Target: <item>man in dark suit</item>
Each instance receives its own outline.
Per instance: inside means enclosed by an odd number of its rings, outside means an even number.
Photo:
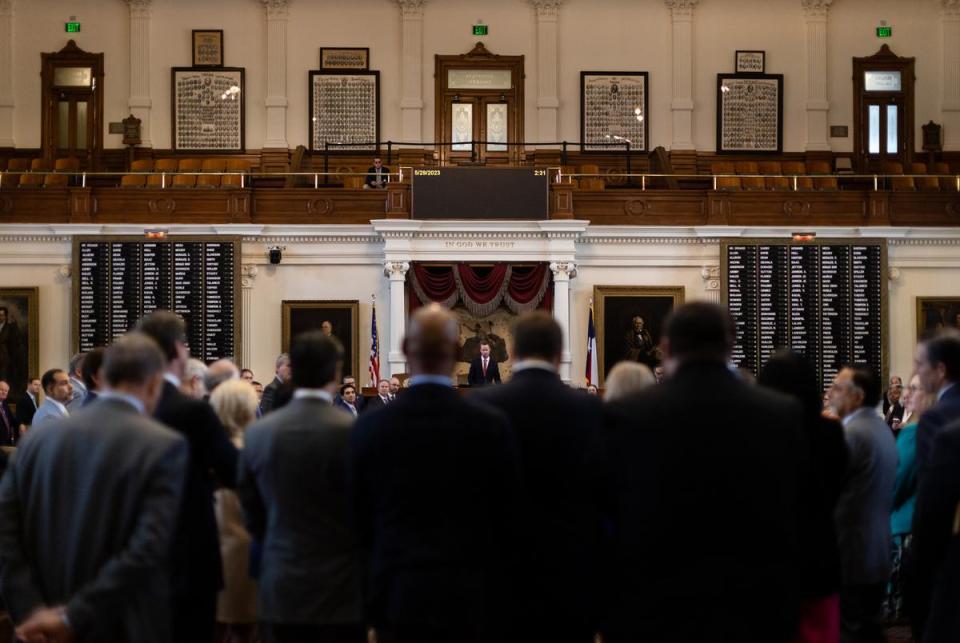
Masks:
[[[9,394],[10,387],[7,382],[0,380],[0,446],[16,446],[20,436],[19,425],[15,416],[9,407],[7,398]]]
[[[960,419],[946,427],[936,439],[927,471],[920,481],[914,515],[911,555],[912,568],[911,623],[913,627],[914,640],[926,643],[954,643],[960,639],[960,569],[960,536],[956,525],[957,509],[960,504]]]
[[[290,361],[288,353],[282,353],[277,358],[275,364],[275,378],[264,388],[260,404],[260,414],[265,415],[277,406],[278,398],[285,398],[283,391],[289,387],[290,375]]]
[[[97,347],[86,353],[81,364],[81,376],[87,392],[81,406],[86,406],[93,403],[97,398],[101,389],[101,380],[100,371],[102,366],[104,351],[104,347]]]
[[[365,413],[384,407],[391,403],[390,392],[389,394],[390,384],[389,379],[380,379],[377,386],[377,395],[366,400],[362,410]]]
[[[496,602],[504,600],[503,568],[514,558],[509,553],[516,544],[516,504],[519,482],[516,446],[504,415],[462,398],[453,387],[451,376],[458,352],[458,325],[454,317],[436,303],[416,311],[403,344],[412,376],[410,387],[383,411],[361,415],[350,437],[351,498],[360,541],[369,553],[371,563],[369,593],[370,612],[380,640],[401,643],[472,643],[483,640],[503,640],[492,631],[502,617]]]
[[[840,615],[841,639],[845,643],[878,643],[885,640],[880,620],[885,587],[891,571],[891,546],[890,515],[898,457],[895,440],[884,420],[875,410],[881,399],[881,384],[869,367],[847,367],[842,369],[829,390],[831,406],[842,420],[849,456],[844,484],[834,512],[841,563]]]
[[[359,550],[348,516],[346,485],[347,445],[353,418],[332,406],[332,397],[343,361],[343,349],[337,339],[314,330],[294,338],[290,354],[294,399],[285,407],[263,418],[247,430],[239,470],[238,490],[252,537],[264,544],[258,590],[261,631],[267,643],[298,643],[308,641],[336,643],[364,643],[367,635],[362,624],[361,569]]]
[[[155,413],[155,418],[186,438],[190,448],[185,488],[172,550],[171,567],[173,578],[173,632],[176,643],[209,643],[214,635],[217,594],[223,583],[219,541],[213,506],[213,492],[218,484],[233,488],[235,484],[238,452],[209,404],[190,398],[179,391],[180,381],[189,356],[186,344],[186,328],[183,319],[169,311],[156,311],[141,320],[137,328],[158,342],[167,360],[163,391]]]
[[[17,421],[21,428],[29,427],[32,423],[33,417],[37,410],[39,405],[39,395],[41,388],[41,382],[40,378],[31,378],[28,382],[24,393],[17,405]]]
[[[480,355],[472,360],[470,366],[468,373],[468,384],[472,387],[481,387],[490,384],[497,384],[501,383],[501,378],[498,363],[491,355],[491,344],[485,339],[480,341]]]
[[[0,487],[0,585],[20,637],[32,641],[109,641],[119,643],[173,643],[169,622],[169,578],[166,566],[183,486],[188,447],[184,439],[149,417],[162,391],[164,358],[153,341],[137,333],[118,340],[107,352],[103,373],[110,389],[98,402],[70,417],[33,428],[23,440]]]
[[[381,158],[377,157],[373,161],[373,166],[368,168],[364,187],[368,189],[381,189],[386,188],[388,180],[389,169],[383,166]]]
[[[932,458],[933,443],[946,425],[960,418],[960,332],[950,329],[923,340],[918,344],[915,359],[915,366],[921,385],[927,393],[937,395],[937,403],[921,416],[916,435],[916,452],[918,479],[922,478]]]
[[[335,400],[333,406],[341,409],[345,411],[355,418],[359,416],[359,411],[357,403],[357,393],[355,387],[351,384],[346,384],[340,387],[339,394]]]
[[[662,384],[607,406],[607,451],[615,492],[608,624],[604,633],[608,643],[627,641],[726,641],[770,643],[792,639],[798,605],[798,508],[807,467],[799,404],[785,397],[744,383],[726,364],[733,346],[733,325],[727,312],[715,304],[696,302],[677,308],[668,319],[661,347],[667,378]]]
[[[557,373],[562,351],[562,331],[553,317],[542,311],[520,317],[513,330],[515,364],[511,381],[503,386],[485,388],[473,398],[506,413],[518,444],[526,494],[518,512],[521,526],[513,584],[514,621],[509,630],[515,641],[537,641],[592,643],[599,626],[600,553],[603,549],[603,518],[608,507],[604,482],[601,434],[601,404],[598,397],[584,395],[562,383]]]

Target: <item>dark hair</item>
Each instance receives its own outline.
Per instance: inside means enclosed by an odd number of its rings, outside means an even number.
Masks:
[[[253,380],[252,382],[251,380],[251,386],[256,385],[263,386],[261,382]]]
[[[253,375],[253,371],[251,369],[247,368],[244,368],[240,370],[241,376],[245,373],[249,372],[252,376]]]
[[[954,382],[960,380],[960,334],[952,330],[939,332],[923,342],[926,348],[928,362],[932,365],[943,364],[946,371],[946,380]]]
[[[694,302],[677,307],[666,319],[664,334],[669,340],[671,356],[679,357],[707,358],[725,360],[732,350],[734,335],[733,323],[727,311],[716,304],[705,302]]]
[[[345,384],[340,387],[340,389],[339,393],[342,398],[348,389],[353,389],[355,393],[356,391],[356,387],[352,384]]]
[[[165,366],[165,359],[157,343],[148,334],[137,332],[130,332],[125,335],[108,347],[104,353],[102,370],[104,378],[108,386],[115,387],[122,384],[144,384],[164,370]]]
[[[81,377],[88,390],[92,390],[97,386],[93,378],[101,368],[103,362],[105,349],[102,347],[97,347],[85,354],[81,366]]]
[[[82,367],[82,362],[85,357],[85,353],[75,353],[68,363],[68,374],[72,376],[76,373],[78,366]]]
[[[563,337],[561,328],[554,318],[549,314],[543,311],[535,311],[523,315],[516,321],[513,328],[514,342],[514,351],[516,359],[537,358],[552,361],[561,355],[562,349]]]
[[[855,364],[845,367],[850,369],[852,373],[852,384],[862,391],[864,398],[861,407],[873,407],[880,403],[881,398],[882,388],[879,378],[869,366],[861,364]]]
[[[64,373],[63,369],[58,368],[50,369],[43,374],[41,378],[41,383],[42,389],[46,392],[49,387],[54,383],[56,374],[60,373]]]
[[[290,352],[290,363],[293,387],[298,388],[322,388],[337,378],[338,363],[342,363],[344,353],[341,343],[334,337],[325,335],[318,330],[303,333],[294,338]]]
[[[479,341],[479,345],[482,346],[486,345],[487,346],[491,346],[491,342],[487,339],[482,339]]]
[[[760,371],[756,381],[759,385],[791,396],[800,401],[805,414],[809,417],[816,417],[820,415],[823,405],[823,393],[817,373],[810,361],[804,355],[788,350],[784,350],[777,353],[767,361]]]
[[[163,310],[158,310],[141,319],[135,330],[148,336],[156,342],[168,362],[178,358],[177,343],[186,343],[186,325],[183,319],[171,311]]]

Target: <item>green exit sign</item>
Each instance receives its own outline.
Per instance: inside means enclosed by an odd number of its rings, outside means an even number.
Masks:
[[[81,30],[81,22],[65,22],[65,31],[68,33],[79,33]]]
[[[488,36],[488,25],[473,25],[473,36]]]
[[[879,38],[888,38],[892,37],[892,26],[881,26],[876,28],[876,36]]]

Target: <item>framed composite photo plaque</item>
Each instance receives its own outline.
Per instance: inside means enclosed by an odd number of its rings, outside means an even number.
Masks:
[[[584,152],[599,152],[624,151],[627,144],[631,152],[644,152],[648,150],[649,112],[649,74],[645,71],[621,72],[605,72],[583,71],[581,75],[581,139]]]
[[[314,151],[324,150],[328,142],[330,151],[374,150],[379,140],[380,76],[378,71],[322,70],[309,72],[309,88],[310,102],[309,115],[310,149]]]
[[[783,126],[783,75],[749,74],[717,74],[717,137],[716,148],[718,153],[778,154],[782,152]]]
[[[172,68],[172,128],[173,146],[176,151],[220,152],[244,152],[244,123],[245,115],[244,68],[224,68],[213,70],[193,68]]]
[[[326,47],[320,48],[320,68],[324,70],[369,70],[369,48],[351,47],[342,47],[338,48]]]
[[[192,66],[197,67],[224,67],[223,30],[215,29],[202,29],[200,30],[192,30]]]

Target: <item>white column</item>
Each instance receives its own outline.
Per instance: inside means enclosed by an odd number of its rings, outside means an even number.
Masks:
[[[388,357],[389,365],[389,375],[404,373],[406,369],[405,357],[402,348],[402,341],[405,333],[406,311],[406,297],[405,286],[406,274],[411,264],[407,261],[388,261],[384,263],[384,274],[389,277],[390,289],[390,345]]]
[[[665,0],[665,4],[671,10],[672,32],[672,74],[673,80],[671,110],[672,114],[672,131],[671,150],[694,150],[693,133],[693,111],[694,107],[693,94],[693,21],[694,9],[700,0]]]
[[[943,125],[944,151],[960,151],[960,0],[941,0],[942,58],[942,102],[941,106]]]
[[[287,29],[289,0],[261,0],[265,8],[267,24],[266,51],[267,55],[266,66],[266,129],[263,147],[267,149],[288,149],[286,134],[286,122],[288,102],[287,95]]]
[[[561,328],[563,337],[563,344],[560,368],[561,379],[565,382],[571,381],[571,366],[572,358],[570,350],[570,279],[576,275],[576,267],[574,262],[550,262],[550,268],[553,274],[554,284],[554,298],[553,305],[555,318]]]
[[[253,283],[259,271],[257,264],[242,265],[241,289],[242,287],[241,318],[242,335],[241,340],[241,357],[242,363],[237,364],[242,367],[250,367],[253,362],[253,339],[254,335],[253,318]]]
[[[129,68],[130,72],[128,104],[131,114],[141,120],[141,147],[152,147],[150,120],[152,104],[150,92],[150,42],[151,0],[127,0],[129,11]]]
[[[397,0],[401,11],[401,100],[400,104],[403,143],[423,142],[422,133],[422,116],[424,107],[422,74],[423,64],[423,6],[427,0]]]
[[[801,0],[805,23],[806,37],[805,53],[806,57],[806,138],[805,151],[827,151],[831,149],[828,137],[828,120],[829,104],[827,92],[827,26],[829,9],[834,0]]]
[[[13,0],[0,0],[0,147],[14,147],[14,104],[12,67],[13,63]]]
[[[559,136],[558,119],[559,102],[558,91],[559,62],[558,57],[558,13],[563,0],[528,0],[535,7],[537,23],[537,68],[538,88],[537,105],[538,121],[537,140],[544,142],[557,141]]]

